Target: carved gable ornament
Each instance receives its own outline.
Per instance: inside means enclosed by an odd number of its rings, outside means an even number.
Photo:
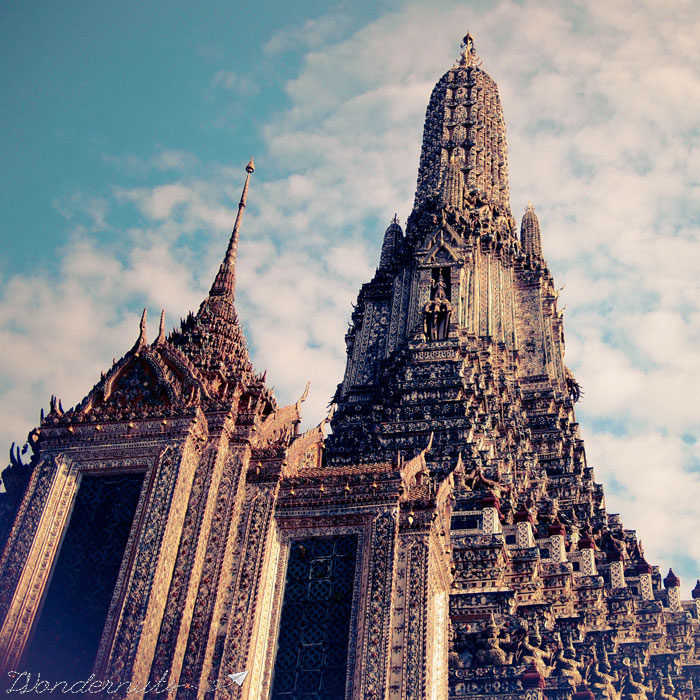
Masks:
[[[463,263],[464,257],[459,250],[460,242],[456,236],[451,232],[440,229],[428,238],[424,247],[428,251],[422,255],[424,264],[431,265],[438,263]]]
[[[206,391],[187,359],[177,350],[165,344],[156,346],[143,346],[128,353],[112,367],[74,411],[74,417],[94,415],[109,419],[134,414],[138,416],[155,415],[179,405],[195,404],[207,396]]]
[[[298,437],[289,447],[287,459],[290,469],[290,473],[297,473],[303,470],[320,468],[321,466],[324,437],[323,432],[325,421],[314,428],[307,431]]]

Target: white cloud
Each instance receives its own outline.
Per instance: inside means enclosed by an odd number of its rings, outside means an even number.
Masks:
[[[222,88],[226,90],[235,92],[239,95],[249,96],[258,93],[258,87],[256,83],[246,75],[241,75],[233,71],[223,69],[216,72],[211,79],[212,86]]]
[[[309,49],[321,47],[334,40],[345,31],[348,25],[348,19],[341,14],[331,14],[307,20],[300,27],[290,27],[276,34],[265,44],[264,52],[273,57],[288,51],[297,51],[300,45]]]

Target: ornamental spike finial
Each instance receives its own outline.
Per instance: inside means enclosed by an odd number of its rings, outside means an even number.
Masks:
[[[164,321],[165,315],[165,311],[166,310],[162,309],[160,319],[158,336],[155,342],[156,345],[159,345],[165,342],[165,325]]]
[[[307,380],[304,391],[301,396],[296,403],[296,410],[299,411],[302,403],[305,402],[308,396],[310,385],[310,380]]]
[[[235,294],[235,268],[240,228],[245,207],[246,207],[250,176],[255,170],[252,156],[245,169],[247,174],[239,203],[236,217],[226,253],[210,291],[209,296],[229,296],[232,302]]]
[[[135,348],[139,348],[147,343],[147,308],[144,308],[141,318],[139,326],[139,336],[136,343]]]
[[[461,46],[461,53],[459,61],[459,65],[467,66],[468,67],[475,66],[477,67],[481,65],[481,61],[477,56],[475,51],[473,38],[468,31],[466,35],[463,39]]]

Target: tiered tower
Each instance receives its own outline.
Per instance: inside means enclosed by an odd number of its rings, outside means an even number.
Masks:
[[[670,574],[662,583],[658,568],[649,565],[634,531],[623,528],[619,516],[606,513],[602,486],[594,481],[573,409],[582,391],[564,361],[563,324],[553,280],[543,256],[540,223],[530,203],[522,219],[519,240],[509,204],[505,126],[496,84],[480,67],[471,36],[466,35],[458,62],[437,82],[428,104],[414,208],[403,231],[395,218],[387,229],[376,275],[361,289],[346,338],[348,358],[344,380],[338,387],[325,456],[326,464],[399,463],[431,445],[425,456],[431,479],[451,474],[455,483],[451,530],[452,548],[450,698],[513,698],[545,692],[548,698],[583,697],[643,697],[640,683],[649,697],[673,684],[679,697],[700,697],[696,643],[699,639],[697,599],[681,602],[678,578]]]
[[[234,307],[236,250],[252,171],[250,164],[227,252],[206,300],[167,337],[162,324],[156,341],[147,343],[144,316],[136,343],[75,408],[66,411],[56,399],[28,440],[29,462],[13,449],[2,509],[8,516],[0,568],[0,680],[14,692],[38,682],[88,683],[88,692],[133,698],[168,692],[172,697],[292,700],[600,699],[697,698],[700,694],[700,582],[691,601],[681,601],[678,577],[648,564],[636,535],[605,509],[603,490],[593,479],[573,411],[582,390],[564,364],[563,327],[553,280],[543,256],[540,226],[533,207],[528,205],[518,235],[509,204],[505,128],[497,87],[481,67],[468,34],[458,61],[437,83],[428,107],[414,208],[403,231],[396,217],[386,231],[376,275],[361,289],[346,338],[348,364],[327,421],[299,435],[301,401],[281,409],[251,365]]]

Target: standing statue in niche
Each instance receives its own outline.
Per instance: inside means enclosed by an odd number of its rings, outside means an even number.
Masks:
[[[452,305],[448,299],[446,291],[447,286],[441,273],[431,283],[431,298],[424,308],[424,331],[427,340],[442,340],[447,338],[452,310]]]

